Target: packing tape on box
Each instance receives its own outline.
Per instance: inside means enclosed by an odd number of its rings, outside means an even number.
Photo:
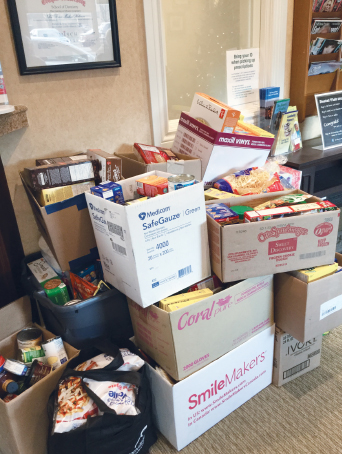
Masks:
[[[70,207],[75,206],[77,207],[78,211],[80,211],[87,208],[87,205],[84,193],[83,193],[66,200],[49,205],[45,206],[46,214],[52,214]]]

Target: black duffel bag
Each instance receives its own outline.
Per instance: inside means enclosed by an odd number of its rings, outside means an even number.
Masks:
[[[152,405],[150,385],[146,373],[146,364],[137,372],[116,371],[124,362],[119,348],[108,342],[105,347],[82,350],[79,356],[70,362],[61,379],[72,376],[92,379],[98,381],[110,381],[122,383],[129,383],[139,387],[135,405],[141,412],[137,415],[117,415],[114,410],[110,408],[92,391],[86,387],[87,394],[104,414],[90,417],[83,425],[69,432],[52,434],[54,408],[59,387],[51,394],[48,405],[48,409],[50,424],[50,433],[48,441],[48,454],[145,454],[157,439],[152,420]],[[105,353],[114,357],[113,361],[103,369],[84,371],[76,371],[72,368],[100,354]],[[136,347],[128,341],[119,347],[126,347],[133,353],[138,354]]]

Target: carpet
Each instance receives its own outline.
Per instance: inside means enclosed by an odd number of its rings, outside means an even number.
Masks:
[[[342,454],[342,326],[329,333],[323,340],[321,363],[320,367],[306,374],[279,388],[271,385],[258,394],[182,450],[181,454],[275,454],[329,454]],[[150,454],[170,454],[178,452],[160,433],[157,443],[150,450]]]

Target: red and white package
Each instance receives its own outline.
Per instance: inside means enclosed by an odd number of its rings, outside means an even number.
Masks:
[[[128,348],[120,349],[122,356],[124,360],[124,364],[117,370],[119,371],[137,371],[144,365],[144,361],[138,356],[131,352]],[[79,371],[83,371],[95,369],[101,369],[109,365],[114,359],[112,356],[103,353],[77,366],[75,370]]]
[[[279,170],[279,175],[286,179],[289,183],[294,189],[300,189],[302,177],[302,171],[297,170],[286,166],[280,165],[279,164],[280,172]]]
[[[137,143],[134,142],[133,151],[139,161],[148,164],[165,162],[171,159],[177,160],[176,156],[172,152],[171,150],[150,145],[146,145]]]

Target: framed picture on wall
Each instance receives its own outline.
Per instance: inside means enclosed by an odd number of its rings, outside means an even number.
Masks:
[[[7,0],[19,67],[21,75],[26,75],[69,71],[102,68],[121,67],[120,51],[116,7],[116,0]]]

